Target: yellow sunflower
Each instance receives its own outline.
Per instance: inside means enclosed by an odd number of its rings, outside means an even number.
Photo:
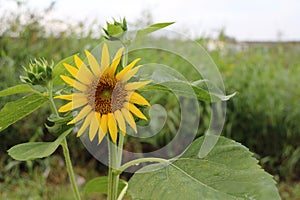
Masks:
[[[98,132],[98,142],[100,143],[108,131],[113,142],[117,142],[118,128],[124,136],[126,133],[126,122],[137,133],[136,123],[132,114],[141,119],[147,120],[143,113],[137,108],[135,104],[141,105],[150,106],[149,102],[143,97],[135,91],[151,82],[152,81],[134,82],[127,83],[137,72],[141,66],[134,67],[135,65],[140,59],[136,59],[126,66],[120,72],[116,73],[117,66],[120,62],[124,48],[119,49],[111,63],[108,48],[106,44],[103,44],[101,61],[99,64],[96,59],[89,51],[85,51],[88,63],[87,66],[76,54],[74,57],[75,67],[65,63],[64,64],[65,69],[71,74],[73,78],[67,76],[61,75],[62,80],[74,88],[76,92],[66,95],[55,96],[59,99],[69,100],[70,102],[59,108],[59,112],[66,112],[80,108],[78,115],[67,124],[72,124],[83,121],[78,131],[77,136],[81,136],[85,130],[89,127],[89,139],[92,141]]]

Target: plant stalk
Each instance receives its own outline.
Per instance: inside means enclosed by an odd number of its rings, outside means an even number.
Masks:
[[[71,184],[74,196],[76,200],[80,200],[81,199],[78,188],[76,182],[74,173],[71,161],[68,147],[66,138],[64,138],[61,144],[61,146],[62,146],[65,159],[67,170]]]
[[[111,141],[110,141],[109,137],[107,137],[108,139],[109,158],[109,164],[108,183],[108,200],[116,200],[117,198],[118,184],[119,178],[119,174],[116,173],[116,169],[118,168],[118,147]]]
[[[66,164],[67,170],[71,184],[73,192],[73,194],[76,200],[81,200],[80,193],[79,195],[79,190],[76,183],[74,172],[71,161],[68,147],[66,137],[65,137],[62,142],[61,145],[63,149],[63,152]],[[48,88],[50,105],[52,112],[58,117],[59,117],[59,113],[58,112],[55,104],[53,100],[53,83],[51,80],[48,85]]]

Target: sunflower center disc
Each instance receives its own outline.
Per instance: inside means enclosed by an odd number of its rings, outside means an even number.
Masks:
[[[124,104],[126,101],[127,91],[126,91],[123,83],[121,82],[117,82],[116,78],[115,77],[111,77],[107,74],[101,77],[98,81],[94,81],[94,82],[91,86],[88,92],[88,101],[94,110],[95,111],[100,113],[101,115],[105,114],[112,113],[123,108]]]

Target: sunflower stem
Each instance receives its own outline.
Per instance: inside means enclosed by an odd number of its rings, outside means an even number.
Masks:
[[[72,187],[73,193],[76,200],[80,200],[81,199],[78,188],[76,182],[74,173],[71,161],[68,147],[66,138],[64,138],[61,144],[61,146],[62,146],[65,159],[67,170]]]
[[[108,200],[116,200],[118,195],[117,190],[118,192],[119,176],[120,174],[118,169],[120,168],[122,161],[123,146],[124,140],[124,135],[121,133],[119,133],[118,146],[117,146],[112,142],[110,140],[108,136],[108,140],[109,158],[109,163],[108,184]],[[122,67],[123,69],[126,65],[127,67],[128,58],[126,45],[122,44],[124,45],[124,55],[122,61]]]
[[[108,139],[109,158],[109,164],[108,183],[108,200],[116,200],[117,198],[118,184],[119,178],[119,174],[115,172],[118,167],[118,148],[114,142],[110,141],[109,137],[107,137]]]
[[[53,82],[51,81],[49,81],[48,86],[48,90],[49,96],[50,106],[53,113],[58,117],[59,117],[59,113],[58,112],[55,104],[53,98]]]
[[[124,135],[120,133],[119,135],[118,148],[118,153],[117,151],[118,155],[117,166],[118,168],[117,169],[121,166],[122,160],[123,147],[124,139]]]
[[[73,192],[73,194],[76,200],[81,200],[80,193],[79,195],[79,190],[77,186],[73,169],[70,157],[70,155],[67,143],[66,136],[61,143],[60,145],[62,146],[63,150],[63,152],[66,164],[67,170],[71,184]],[[48,86],[49,97],[50,105],[52,112],[58,117],[59,117],[59,113],[58,112],[55,104],[53,98],[53,82],[51,81],[49,81]]]

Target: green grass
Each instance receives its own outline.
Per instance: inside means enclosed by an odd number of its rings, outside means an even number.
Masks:
[[[222,134],[240,142],[254,152],[263,168],[275,176],[279,176],[280,182],[278,186],[283,199],[299,199],[300,193],[300,183],[298,182],[300,175],[300,123],[298,123],[300,116],[300,87],[299,83],[300,77],[300,43],[264,43],[244,44],[244,49],[237,50],[238,44],[225,41],[224,48],[220,48],[210,51],[209,53],[221,72],[228,93],[237,92],[236,96],[227,102],[227,118]],[[78,33],[78,27],[84,29],[83,24],[69,25],[69,31],[65,31],[54,34],[45,34],[46,27],[40,23],[39,16],[32,11],[12,14],[9,19],[0,17],[0,25],[7,24],[6,26],[0,26],[0,47],[0,90],[19,83],[19,75],[23,73],[21,65],[25,65],[33,58],[44,57],[48,60],[57,63],[63,58],[78,53],[82,53],[84,49],[92,49],[97,45],[100,38],[92,30],[86,33]],[[0,133],[0,199],[25,199],[30,197],[34,199],[73,199],[64,169],[58,170],[50,180],[44,174],[48,166],[49,159],[40,160],[32,163],[16,163],[8,157],[6,151],[12,146],[21,142],[34,141],[53,141],[54,137],[45,130],[44,125],[49,109],[44,107]],[[158,93],[151,101],[159,102],[167,108],[169,117],[165,128],[158,137],[149,141],[146,146],[148,150],[162,146],[173,138],[173,133],[167,129],[176,130],[180,121],[180,111],[175,107],[179,104],[172,94]],[[103,173],[95,164],[89,165],[92,158],[76,137],[69,137],[69,143],[72,159],[77,167],[77,172],[88,180]],[[180,72],[191,80],[196,80],[195,71],[185,72],[186,63],[177,56],[164,54],[155,57],[150,53],[136,53],[131,55],[142,57],[142,63],[160,62],[172,67]],[[198,134],[202,134],[209,123],[209,117],[210,107],[209,103],[200,102],[201,120]],[[130,141],[126,146],[143,150],[143,144],[137,141]],[[0,109],[6,102],[15,100],[18,96],[0,98]],[[30,15],[34,15],[26,24],[22,24],[17,20],[20,15],[27,19]],[[171,43],[177,48],[181,48],[183,41],[175,40]],[[197,41],[206,47],[208,39],[202,38]],[[164,38],[156,40],[163,46],[163,42],[170,42]],[[83,196],[88,200],[92,197]],[[85,171],[94,171],[92,174]],[[60,156],[60,151],[55,153]]]

